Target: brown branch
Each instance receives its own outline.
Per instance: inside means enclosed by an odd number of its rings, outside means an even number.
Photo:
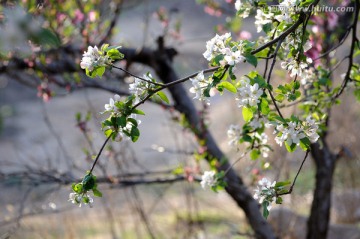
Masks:
[[[276,194],[276,196],[280,196],[284,195],[291,194],[295,185],[297,178],[307,158],[310,151],[308,150],[305,155],[303,160],[301,164],[293,181],[288,191],[283,193]]]

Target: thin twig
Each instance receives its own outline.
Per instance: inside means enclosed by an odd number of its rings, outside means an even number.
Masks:
[[[120,67],[118,67],[112,64],[109,64],[109,66],[114,68],[117,69],[118,69],[132,76],[141,80],[149,83],[155,85],[160,86],[164,86],[164,84],[151,81],[151,80],[146,79],[142,77],[136,76],[138,75],[133,74],[125,69],[124,69]]]
[[[310,151],[308,149],[308,152],[307,150],[304,158],[300,166],[300,168],[299,168],[295,177],[292,184],[287,192],[277,194],[276,196],[287,195],[287,194],[291,194],[296,182],[298,176],[307,158]]]
[[[90,168],[89,174],[91,174],[101,154],[105,146],[109,140],[112,136],[112,134],[110,134],[110,136],[106,139],[101,148],[93,164],[91,170]]]
[[[350,76],[351,70],[353,66],[354,54],[355,48],[355,44],[359,41],[357,38],[357,24],[359,15],[360,1],[360,0],[356,0],[355,3],[355,10],[353,22],[351,27],[352,29],[352,39],[350,51],[349,56],[348,54],[349,59],[349,63],[347,71],[343,82],[341,86],[340,90],[333,98],[333,100],[337,99],[343,92],[346,87],[349,80],[350,80]]]

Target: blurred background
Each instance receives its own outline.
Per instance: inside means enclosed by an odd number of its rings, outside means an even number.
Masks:
[[[94,198],[92,209],[85,204],[80,208],[68,201],[72,180],[79,180],[91,166],[93,159],[106,138],[101,130],[104,106],[114,94],[111,88],[126,92],[133,79],[118,71],[109,72],[101,79],[87,79],[79,67],[81,55],[88,45],[104,43],[137,49],[147,48],[156,49],[158,36],[163,36],[167,47],[173,48],[178,52],[172,65],[180,78],[208,67],[202,54],[206,49],[206,41],[212,38],[216,32],[221,33],[232,30],[234,39],[257,39],[260,35],[255,31],[254,16],[241,20],[235,17],[234,1],[152,0],[124,0],[24,1],[2,1],[0,37],[1,60],[0,67],[0,238],[210,238],[252,238],[253,234],[242,211],[223,190],[217,193],[202,189],[196,180],[209,166],[201,160],[201,148],[178,112],[151,102],[140,106],[147,116],[140,116],[140,139],[135,143],[128,141],[108,143],[93,174],[104,180],[98,187],[103,193],[103,198]],[[331,220],[332,224],[341,224],[336,232],[351,232],[354,238],[359,238],[360,202],[359,173],[359,108],[351,95],[342,97],[342,105],[334,107],[330,124],[328,141],[334,151],[343,152],[345,156],[338,161],[335,173]],[[288,154],[284,148],[277,147],[271,139],[274,150],[268,157],[252,161],[247,157],[241,159],[235,166],[237,172],[242,175],[251,193],[259,179],[265,176],[277,181],[292,180],[301,164],[303,152]],[[284,198],[283,208],[287,208],[287,214],[278,214],[277,207],[271,211],[271,222],[276,227],[290,221],[294,222],[287,229],[288,238],[301,238],[311,203],[315,177],[313,162],[309,158],[299,176],[294,192]],[[194,102],[220,147],[234,163],[244,151],[229,146],[226,132],[230,124],[243,124],[242,116],[232,95],[215,93],[210,106]],[[156,77],[152,69],[140,64],[131,64],[130,72],[141,75],[149,71]],[[349,43],[345,43],[333,56],[346,55]],[[237,75],[244,74],[253,68],[245,64],[236,70]],[[275,82],[284,81],[286,72],[275,71]],[[334,71],[338,79],[347,68],[340,66]],[[298,111],[296,106],[283,109],[289,113]],[[189,89],[191,84],[187,82],[184,86]]]

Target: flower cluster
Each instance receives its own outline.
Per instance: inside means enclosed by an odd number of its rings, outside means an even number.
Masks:
[[[260,102],[260,98],[264,91],[260,88],[259,90],[259,85],[256,83],[252,85],[250,84],[250,80],[246,78],[245,78],[241,80],[240,81],[240,86],[237,90],[236,100],[238,101],[238,107],[242,107],[255,106]]]
[[[234,146],[235,146],[239,143],[242,133],[241,129],[239,125],[235,125],[231,124],[229,127],[228,132],[227,130],[227,135],[229,139],[229,145]]]
[[[264,125],[267,129],[268,128],[271,126],[266,118],[262,117],[259,117],[258,113],[257,115],[256,113],[248,124],[253,129],[255,130],[263,127]]]
[[[310,64],[312,63],[312,59],[310,58],[306,58],[306,62],[295,59],[293,59],[289,61],[282,62],[281,65],[282,68],[287,70],[290,72],[290,76],[293,77],[296,75],[297,75],[300,77],[304,76],[303,75],[303,73],[309,65]]]
[[[312,116],[308,116],[304,122],[296,122],[292,121],[287,124],[287,128],[285,125],[281,124],[276,126],[276,130],[273,133],[278,135],[275,138],[276,143],[278,143],[281,147],[284,142],[285,142],[289,145],[295,144],[298,145],[300,144],[300,140],[306,137],[308,137],[311,143],[313,143],[317,141],[319,137],[318,132],[317,134],[318,126],[313,118],[310,117]]]
[[[106,55],[104,55],[104,52],[99,50],[97,47],[98,46],[91,47],[93,46],[89,46],[87,51],[84,52],[80,65],[80,66],[82,69],[86,69],[90,72],[94,71],[95,68],[99,67],[103,67],[107,65],[109,63],[111,63],[111,59]]]
[[[304,130],[304,132],[307,136],[311,142],[311,143],[315,143],[319,138],[319,136],[317,132],[319,128],[319,127],[315,120],[310,116],[309,116],[305,119],[307,120],[303,122]]]
[[[205,171],[203,175],[202,174],[202,179],[200,183],[203,189],[205,189],[207,186],[211,188],[212,187],[216,186],[217,182],[216,176],[216,172],[214,171]]]
[[[88,193],[84,193],[80,194],[74,192],[69,194],[69,199],[68,201],[72,202],[74,204],[80,205],[78,206],[81,207],[83,202],[86,206],[87,204],[91,207],[92,207],[93,199]]]
[[[281,146],[286,141],[288,145],[292,145],[293,143],[297,145],[299,145],[301,139],[305,137],[305,134],[304,134],[300,123],[293,122],[289,122],[287,127],[282,124],[276,126],[276,131],[275,129],[274,134],[278,134],[279,135],[275,137],[276,144],[277,143]]]
[[[276,191],[275,189],[276,181],[272,182],[272,183],[266,178],[262,178],[258,183],[257,189],[255,189],[254,199],[259,200],[260,205],[261,204],[264,202],[268,202],[267,205],[267,210],[269,211],[273,205],[270,204],[276,200]]]
[[[252,146],[254,146],[258,148],[261,155],[265,158],[267,158],[269,154],[270,149],[268,145],[267,146],[268,138],[267,134],[263,132],[263,133],[260,134],[256,132],[254,133],[248,133],[247,135],[252,137],[256,139],[257,145],[253,144]],[[240,141],[243,135],[243,133],[239,125],[232,125],[234,124],[230,125],[228,130],[227,133],[229,140],[228,144],[231,146],[236,146],[242,141]]]
[[[280,22],[284,21],[287,23],[291,23],[293,22],[292,15],[295,14],[295,9],[294,9],[298,2],[298,0],[284,0],[279,4],[279,8],[281,11],[280,15],[278,15],[274,18]]]
[[[150,73],[148,74],[144,74],[143,77],[146,81],[143,80],[135,77],[134,81],[133,83],[129,85],[129,89],[130,93],[135,95],[135,101],[136,103],[140,101],[144,96],[148,90],[152,88],[154,85],[150,83],[151,82],[153,81],[153,78],[151,74]],[[147,82],[148,80],[149,82]]]
[[[306,85],[312,84],[317,78],[316,73],[315,73],[313,68],[307,68],[309,69],[305,69],[302,77],[300,81],[301,84],[305,86]]]
[[[262,157],[267,158],[269,156],[270,148],[267,146],[266,145],[268,141],[268,135],[265,133],[260,133],[262,134],[256,133],[255,132],[255,137],[258,139],[259,143],[260,153],[261,151]]]
[[[235,8],[238,12],[238,16],[244,18],[248,17],[250,13],[250,11],[253,5],[257,0],[236,0],[235,4]]]
[[[116,132],[117,133],[113,135],[113,140],[119,142],[121,142],[124,138],[129,140],[132,136],[125,132],[131,132],[132,129],[134,125],[138,126],[141,122],[140,120],[136,120],[136,114],[131,114],[130,116],[133,120],[122,123],[122,125],[113,125],[111,121],[107,121],[110,123],[105,124],[103,129],[106,133],[106,131]],[[123,102],[121,102],[121,97],[117,94],[113,97],[115,98],[110,98],[109,103],[104,105],[105,111],[104,113],[109,112],[107,113],[111,113],[110,119],[112,118],[117,119],[121,114],[119,106],[123,104]]]
[[[238,63],[245,60],[245,58],[242,51],[243,51],[241,42],[232,46],[231,47],[229,43],[231,39],[231,33],[224,33],[226,34],[219,36],[221,35],[215,34],[217,35],[206,43],[206,50],[203,54],[204,57],[209,61],[213,61],[216,57],[221,56],[222,58],[219,62],[221,66],[230,65],[230,66],[234,66]]]
[[[68,201],[72,202],[73,204],[77,204],[80,208],[82,205],[82,203],[87,204],[91,207],[93,202],[93,198],[90,196],[89,191],[93,192],[94,196],[101,197],[102,197],[102,193],[97,189],[96,176],[93,175],[89,172],[83,179],[80,183],[73,183],[72,186],[72,191],[69,195],[69,197]]]
[[[201,101],[205,101],[208,104],[210,104],[210,101],[208,97],[205,97],[204,92],[208,87],[211,83],[211,78],[206,78],[206,80],[202,71],[194,78],[190,78],[190,80],[192,83],[193,87],[191,87],[189,91],[192,93],[196,94],[194,98],[192,99],[197,99]]]
[[[255,17],[255,24],[257,28],[257,32],[261,32],[262,31],[263,25],[267,24],[272,23],[274,16],[274,14],[272,12],[266,13],[261,10],[262,9],[257,9],[257,15]]]

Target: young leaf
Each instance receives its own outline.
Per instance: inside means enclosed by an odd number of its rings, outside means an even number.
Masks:
[[[126,126],[126,117],[124,116],[120,116],[122,117],[117,117],[116,120],[116,122],[119,126],[124,127]]]
[[[233,93],[236,93],[237,91],[236,87],[231,83],[227,81],[224,81],[220,82],[217,86],[217,88],[221,91],[219,88],[222,88],[220,89],[224,88],[229,91]]]
[[[254,55],[248,54],[249,55],[245,56],[247,62],[254,66],[255,68],[257,65],[257,59]]]
[[[297,144],[293,143],[290,145],[286,142],[285,141],[285,145],[288,152],[294,152],[295,151],[297,146],[295,145]]]
[[[133,109],[135,110],[132,110],[132,113],[141,115],[145,115],[145,113],[141,110],[137,109]]]
[[[102,197],[102,194],[98,189],[94,188],[92,189],[94,196],[98,197]]]
[[[300,139],[300,147],[305,151],[306,151],[310,148],[311,142],[307,137],[303,137],[305,138]]]
[[[160,91],[156,93],[162,100],[168,104],[170,104],[169,100],[166,95],[166,94],[161,91]]]
[[[269,212],[267,208],[269,206],[269,202],[268,201],[264,201],[262,204],[263,210],[263,215],[265,219],[267,219],[269,215]]]
[[[247,122],[249,122],[253,117],[253,113],[251,109],[252,108],[243,107],[242,111],[243,119]]]
[[[140,132],[138,128],[134,126],[133,126],[131,130],[130,135],[132,142],[136,142],[138,139],[140,135]]]
[[[260,156],[260,151],[256,149],[253,149],[250,154],[250,156],[251,160],[255,160],[259,158],[258,157]]]
[[[83,186],[83,189],[87,191],[92,189],[95,185],[95,180],[91,174],[89,174],[85,176],[82,182]]]

